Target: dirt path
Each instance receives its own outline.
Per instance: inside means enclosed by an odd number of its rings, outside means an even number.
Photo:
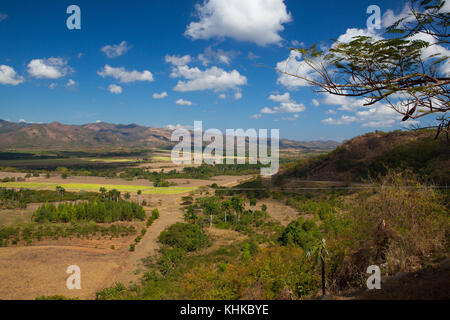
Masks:
[[[183,212],[181,209],[179,203],[182,197],[178,197],[175,199],[166,200],[167,203],[158,208],[160,214],[160,218],[154,221],[152,225],[148,228],[145,235],[141,241],[136,247],[135,251],[130,253],[121,263],[118,269],[114,270],[113,281],[121,282],[125,284],[138,280],[140,273],[142,270],[142,259],[149,257],[155,257],[159,248],[158,237],[161,232],[167,227],[178,222],[183,222]],[[110,280],[105,283],[105,287],[111,284],[111,280]]]

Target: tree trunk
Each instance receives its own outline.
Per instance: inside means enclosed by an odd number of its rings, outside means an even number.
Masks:
[[[324,297],[326,293],[325,276],[325,263],[323,258],[321,256],[321,265],[322,281],[322,294]]]

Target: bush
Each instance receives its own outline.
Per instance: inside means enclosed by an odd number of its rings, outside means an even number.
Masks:
[[[160,242],[169,246],[181,248],[187,251],[194,251],[203,247],[209,244],[209,240],[206,234],[199,225],[182,223],[177,223],[170,226],[160,234],[159,239]]]
[[[317,240],[322,238],[322,235],[317,225],[312,220],[305,221],[301,218],[292,222],[286,227],[281,236],[280,241],[283,245],[290,245],[299,246],[305,250],[308,250]]]

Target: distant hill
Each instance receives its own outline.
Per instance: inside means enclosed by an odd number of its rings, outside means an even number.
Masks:
[[[443,184],[450,183],[450,145],[444,138],[435,140],[433,136],[437,133],[433,130],[397,131],[387,133],[378,131],[359,136],[345,142],[328,154],[290,164],[282,169],[276,178],[287,178],[291,177],[304,178],[310,180],[361,181],[369,177],[375,177],[379,174],[384,174],[388,168],[408,169],[420,175],[426,180]]]
[[[172,131],[164,128],[155,128],[131,124],[127,125],[104,123],[106,122],[78,125],[67,125],[56,122],[45,124],[16,123],[3,120],[0,120],[0,149],[6,150],[11,149],[19,150],[22,149],[57,149],[61,150],[78,149],[89,149],[115,147],[147,147],[152,148],[156,147],[161,148],[169,147],[175,145],[170,140]],[[332,150],[340,144],[334,141],[321,141],[303,142],[284,139],[280,139],[280,148],[287,148],[308,150],[315,149]]]

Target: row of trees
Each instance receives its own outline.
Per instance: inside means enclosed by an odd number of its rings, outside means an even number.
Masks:
[[[108,199],[103,199],[99,198],[88,202],[74,203],[61,203],[56,206],[53,204],[45,204],[39,207],[33,214],[32,219],[37,222],[43,222],[47,221],[54,222],[58,222],[81,221],[79,220],[100,222],[129,221],[136,219],[143,220],[145,217],[145,211],[142,206],[141,206],[136,203],[122,200]]]

